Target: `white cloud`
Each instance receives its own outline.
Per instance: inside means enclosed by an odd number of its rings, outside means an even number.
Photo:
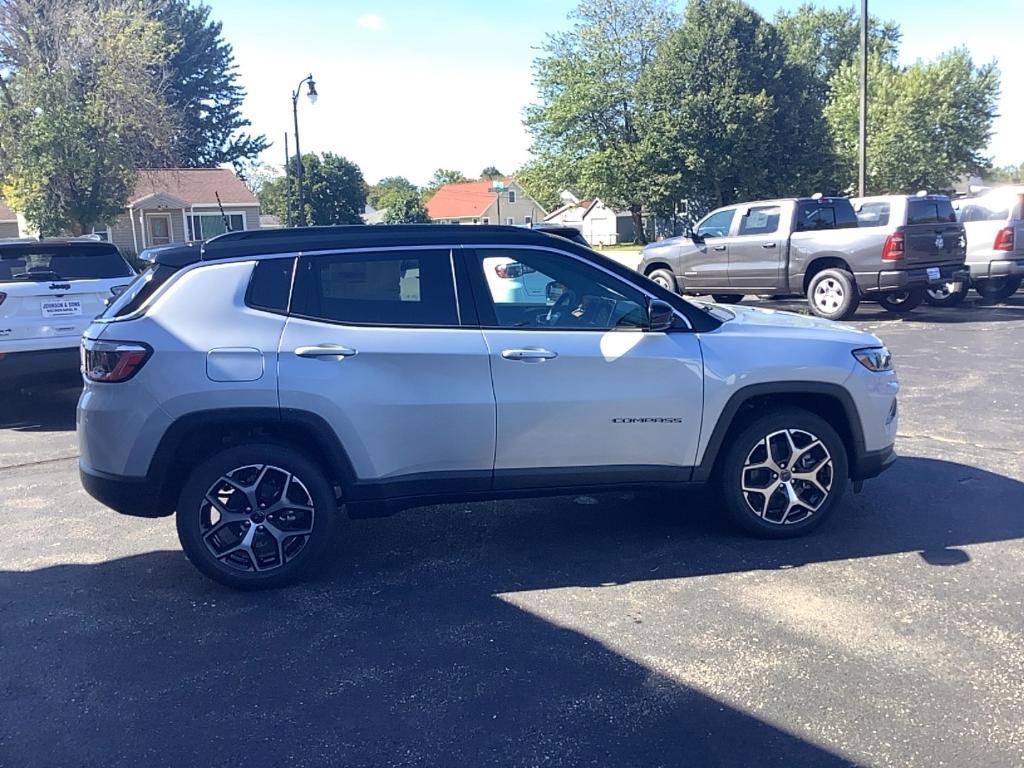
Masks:
[[[363,14],[357,18],[357,24],[360,28],[373,31],[378,31],[382,29],[384,25],[384,21],[381,16],[374,14]]]

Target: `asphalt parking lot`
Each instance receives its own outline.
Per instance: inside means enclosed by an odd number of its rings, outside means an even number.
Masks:
[[[120,518],[86,496],[76,478],[73,389],[0,396],[0,766],[742,766],[1008,766],[1024,764],[1024,401],[1024,293],[1004,305],[941,310],[923,307],[902,321],[866,303],[855,320],[890,344],[903,385],[898,465],[847,499],[831,524],[809,538],[779,543],[743,539],[719,522],[706,496],[615,495],[423,508],[384,520],[346,521],[337,545],[337,558],[306,585],[273,593],[237,594],[204,579],[183,559],[171,521]]]

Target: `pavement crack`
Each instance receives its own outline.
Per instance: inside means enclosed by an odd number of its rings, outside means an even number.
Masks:
[[[53,463],[79,458],[79,454],[75,454],[32,461],[15,464],[0,466],[0,472],[4,471]]]

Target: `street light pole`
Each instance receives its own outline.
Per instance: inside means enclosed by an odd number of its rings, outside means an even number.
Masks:
[[[307,95],[311,103],[315,104],[318,95],[312,73],[299,82],[296,88],[292,93],[294,132],[297,163],[296,169],[297,191],[297,220],[300,226],[305,226],[304,197],[304,190],[303,183],[304,171],[300,148],[299,129],[297,113],[297,106],[303,83],[308,85]]]
[[[860,100],[859,139],[859,196],[866,197],[867,162],[868,80],[868,0],[862,0],[861,5],[860,34]]]
[[[285,161],[285,180],[286,184],[285,188],[286,204],[286,226],[291,228],[292,220],[292,210],[291,187],[290,172],[289,168],[290,158],[288,142],[288,135],[286,131],[284,137]]]

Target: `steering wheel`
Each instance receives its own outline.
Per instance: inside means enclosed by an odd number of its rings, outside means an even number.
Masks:
[[[578,303],[578,298],[575,292],[570,289],[566,289],[547,313],[545,320],[546,324],[553,325],[561,320],[563,314],[568,313],[570,308]]]

